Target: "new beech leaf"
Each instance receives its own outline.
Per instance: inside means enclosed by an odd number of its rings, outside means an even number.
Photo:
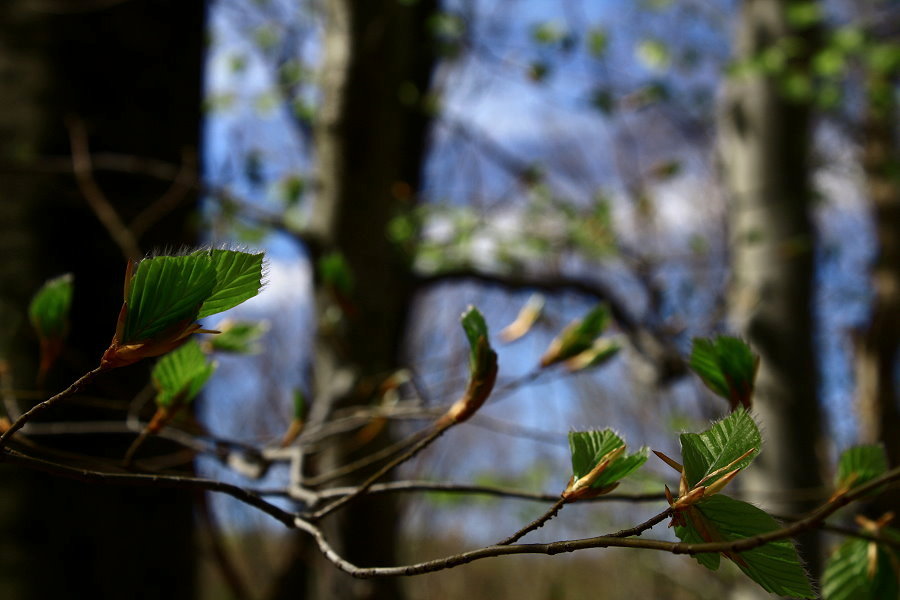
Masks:
[[[198,251],[195,255],[205,255],[209,257],[215,269],[215,275],[216,281],[211,294],[204,300],[199,312],[198,319],[225,311],[257,295],[262,286],[263,262],[264,253],[253,254],[244,252],[220,249]]]
[[[698,434],[686,433],[680,436],[683,462],[688,483],[692,487],[715,471],[728,466],[750,450],[750,454],[730,467],[736,469],[747,467],[759,452],[761,441],[759,429],[750,414],[741,407],[727,417],[715,423],[708,429]],[[723,471],[704,481],[704,485],[709,485],[728,473]]]
[[[729,401],[732,409],[741,406],[747,408],[751,407],[755,378],[759,360],[747,344],[737,338],[726,336],[719,336],[714,339],[695,338],[693,342],[689,366],[703,381],[710,390]]]
[[[178,323],[195,321],[199,316],[200,308],[216,287],[216,268],[207,256],[190,255],[186,256],[160,256],[142,260],[137,266],[134,276],[127,284],[126,304],[127,308],[121,344],[129,344],[150,339]]]
[[[568,437],[571,452],[572,468],[575,482],[587,475],[596,467],[601,460],[613,450],[625,446],[625,442],[611,429],[605,429],[601,431],[570,432]],[[638,469],[647,461],[647,448],[642,448],[637,452],[627,456],[624,452],[618,457],[614,459],[609,465],[591,484],[590,488],[601,488],[606,487],[629,475]]]
[[[887,458],[883,446],[879,445],[861,445],[849,448],[841,454],[838,464],[838,469],[835,479],[835,488],[843,493],[868,482],[884,474],[888,468]]]
[[[229,318],[214,326],[220,333],[209,339],[209,346],[213,351],[243,354],[254,354],[259,352],[259,339],[270,329],[267,321],[234,321]]]
[[[180,347],[161,358],[154,367],[152,371],[152,379],[157,390],[156,402],[159,407],[171,407],[177,404],[186,404],[193,400],[216,369],[216,363],[208,362],[197,341],[190,340]]]
[[[28,312],[31,323],[41,339],[60,339],[65,337],[69,324],[68,319],[73,293],[73,275],[69,273],[46,281],[33,298],[29,306]]]
[[[822,596],[824,600],[881,600],[900,596],[898,581],[900,577],[900,555],[890,547],[861,539],[848,539],[828,558],[822,581]],[[900,540],[897,532],[885,528],[881,533]]]
[[[689,543],[733,541],[766,533],[780,528],[779,523],[764,511],[748,503],[717,494],[700,501],[690,508],[684,525],[675,526],[676,534],[683,542]],[[792,541],[787,538],[737,553],[725,553],[745,574],[767,591],[777,595],[798,598],[816,598]],[[718,567],[719,560],[708,554],[693,555],[702,565],[714,570]]]
[[[540,365],[545,367],[567,359],[579,354],[591,348],[595,340],[604,330],[608,326],[610,319],[610,313],[608,307],[604,304],[599,304],[581,319],[570,323],[550,344],[541,359]]]

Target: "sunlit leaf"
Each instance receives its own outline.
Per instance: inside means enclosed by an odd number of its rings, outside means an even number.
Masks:
[[[838,469],[835,479],[835,487],[839,492],[844,493],[854,488],[864,484],[884,474],[888,468],[888,463],[884,448],[881,444],[874,445],[861,445],[849,448],[841,454],[838,464]]]
[[[676,526],[676,535],[684,542],[690,543],[709,542],[727,542],[755,536],[779,529],[779,523],[764,511],[750,504],[720,494],[703,499],[689,509],[685,525]],[[745,574],[770,593],[794,598],[816,598],[815,594],[792,541],[784,539],[738,553],[726,554]],[[695,555],[698,562],[714,570],[718,565],[718,560],[713,560],[709,554]]]
[[[126,298],[127,309],[121,343],[130,344],[149,339],[178,323],[195,321],[199,315],[200,308],[216,287],[216,269],[207,256],[190,255],[186,256],[160,256],[142,260],[138,265],[135,274],[129,283]]]
[[[208,362],[197,341],[190,340],[179,348],[167,354],[158,361],[152,372],[152,379],[157,390],[156,402],[159,407],[170,407],[180,404],[187,404],[193,400],[216,369],[216,363]]]
[[[708,429],[698,434],[686,433],[680,436],[683,461],[688,484],[692,487],[717,470],[730,466],[730,470],[746,468],[753,460],[758,453],[761,446],[761,437],[758,427],[748,412],[742,409],[738,409],[725,418],[715,423]],[[727,473],[721,472],[704,481],[703,485],[710,485]],[[751,453],[738,461],[747,452]]]
[[[593,471],[604,458],[617,449],[625,446],[624,442],[611,428],[598,431],[570,432],[569,437],[573,474],[573,484],[587,476],[591,475]],[[607,487],[634,472],[646,462],[648,454],[645,447],[638,452],[627,456],[624,452],[609,463],[598,476],[593,477],[589,487],[596,489]]]
[[[569,324],[550,344],[541,359],[541,366],[545,367],[570,358],[590,348],[598,336],[604,331],[610,320],[609,310],[605,304],[600,304],[593,309],[584,317]]]
[[[822,582],[822,596],[824,600],[880,600],[900,597],[900,589],[898,585],[900,558],[897,551],[887,546],[860,539],[848,539],[836,549],[827,562]],[[894,538],[898,538],[896,532],[891,532]],[[891,530],[886,530],[881,533],[886,533]]]
[[[264,254],[260,252],[255,254],[237,251],[220,249],[200,250],[194,256],[209,256],[215,269],[215,285],[211,293],[204,301],[199,311],[198,319],[225,311],[257,295],[262,287],[263,265]]]
[[[269,330],[269,323],[265,321],[235,321],[227,319],[216,325],[219,334],[211,337],[208,341],[210,349],[214,351],[244,354],[254,354],[260,351],[259,340]]]

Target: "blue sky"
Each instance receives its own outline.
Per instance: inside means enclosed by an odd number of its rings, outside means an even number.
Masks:
[[[728,3],[707,6],[699,17],[671,7],[649,12],[621,2],[571,2],[565,14],[558,3],[481,1],[473,33],[477,53],[441,71],[447,93],[443,101],[444,116],[484,134],[521,160],[545,163],[553,191],[579,205],[588,202],[599,189],[611,199],[618,233],[627,244],[659,254],[662,268],[657,272],[673,314],[686,327],[685,352],[691,333],[701,331],[726,278],[722,224],[724,206],[718,189],[709,131],[684,127],[664,109],[640,109],[620,118],[607,118],[590,105],[591,94],[599,87],[608,87],[621,96],[637,93],[652,81],[665,81],[682,99],[706,87],[715,99],[715,84],[728,53]],[[289,14],[303,19],[302,9],[283,2],[271,2],[269,12],[237,11],[222,0],[211,11],[212,40],[207,86],[210,97],[230,100],[208,114],[204,165],[211,179],[261,206],[279,209],[278,182],[291,173],[307,174],[311,164],[303,137],[296,134],[283,105],[272,101],[271,53],[259,49],[260,30],[295,36],[299,55],[314,64],[318,24],[313,20],[287,23]],[[464,479],[497,467],[521,473],[537,462],[566,468],[565,432],[574,428],[614,426],[634,442],[674,446],[676,435],[647,424],[651,419],[677,424],[683,415],[711,416],[723,408],[688,380],[660,393],[639,383],[640,366],[624,356],[602,371],[570,380],[552,377],[485,409],[485,416],[560,435],[561,445],[505,441],[496,433],[491,452],[466,455],[463,468],[452,459],[459,446],[452,443],[433,452],[432,462],[412,465],[409,470]],[[855,422],[850,405],[849,331],[866,317],[868,263],[872,255],[871,230],[852,153],[836,151],[835,132],[825,129],[819,145],[829,167],[816,175],[823,200],[817,214],[822,240],[816,310],[820,316],[824,398],[838,448],[854,441]],[[273,325],[265,355],[249,361],[282,383],[260,394],[258,377],[238,360],[226,360],[206,394],[208,417],[214,430],[259,443],[276,439],[290,410],[291,388],[304,383],[302,364],[310,341],[309,270],[302,251],[288,237],[273,235],[265,239],[271,266],[266,291],[237,311],[243,316],[269,319]],[[523,190],[486,157],[476,155],[440,124],[434,133],[434,150],[426,170],[426,189],[431,201],[481,206],[495,229],[521,227]],[[455,318],[470,301],[482,307],[494,332],[507,323],[529,294],[505,295],[467,286],[437,290],[421,300],[428,322],[416,328],[413,341],[424,366],[459,375],[459,353],[463,343]],[[634,204],[625,198],[623,176],[673,157],[686,165],[678,176],[651,188],[657,210],[651,237],[635,227]],[[616,282],[637,312],[647,300],[622,262],[612,258],[604,262],[568,261],[567,270]],[[501,377],[514,377],[530,370],[552,334],[548,329],[500,351]],[[534,45],[533,28],[547,23],[578,38],[582,49],[566,53]],[[638,51],[646,39],[670,42],[674,65],[663,71],[652,68]],[[599,62],[582,48],[589,30],[606,30],[610,38],[609,53]],[[550,311],[563,323],[590,308],[577,298],[557,298]],[[262,184],[253,184],[244,174],[244,158],[249,148],[261,152]],[[533,61],[547,61],[551,73],[540,86],[526,76]],[[615,164],[625,130],[638,139],[624,166]],[[473,247],[490,264],[492,239],[483,235]],[[428,377],[436,396],[454,392],[437,375]],[[693,48],[701,54],[695,67],[680,66],[679,58]],[[460,438],[473,445],[486,432],[474,425]],[[709,244],[704,255],[691,251],[698,237]]]

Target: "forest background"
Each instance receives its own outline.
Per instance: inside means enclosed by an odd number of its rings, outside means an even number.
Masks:
[[[452,400],[465,380],[466,349],[456,321],[468,304],[479,305],[495,333],[538,291],[545,298],[541,321],[523,340],[501,346],[498,391],[476,418],[405,466],[399,476],[556,491],[568,476],[568,430],[612,426],[633,443],[678,455],[674,432],[695,429],[728,409],[688,375],[685,361],[693,336],[740,333],[762,357],[756,409],[768,445],[741,493],[783,515],[809,510],[839,451],[855,443],[884,441],[896,465],[898,296],[896,128],[897,10],[891,2],[690,2],[382,1],[65,2],[16,0],[0,8],[0,73],[4,75],[2,240],[6,261],[0,287],[10,315],[21,309],[46,278],[73,271],[76,284],[69,344],[43,387],[60,390],[101,353],[111,335],[125,257],[179,244],[236,243],[268,249],[268,287],[232,316],[270,323],[256,356],[224,357],[197,407],[197,418],[212,435],[257,447],[277,442],[290,422],[297,390],[312,398],[309,422],[327,419],[325,396],[342,408],[394,405],[416,417]],[[577,597],[605,572],[609,596],[722,596],[730,575],[711,577],[690,559],[619,550],[568,558],[507,558],[402,582],[350,583],[317,559],[303,535],[287,536],[267,518],[223,497],[75,484],[5,466],[3,582],[15,597],[44,597],[81,579],[84,597],[114,597],[123,590],[210,597],[325,597],[336,588],[346,597],[470,595]],[[541,513],[544,507],[518,501],[430,495],[356,506],[341,526],[356,562],[373,564],[440,554],[499,538]],[[610,362],[580,374],[534,369],[552,337],[598,302],[608,302],[623,350]],[[565,511],[540,534],[560,540],[634,520],[645,508],[606,504]],[[144,384],[133,373],[109,382],[52,422],[116,416]],[[327,449],[316,468],[343,463],[415,427],[372,417],[346,444]],[[34,386],[38,340],[17,328],[8,355],[20,401],[42,397]],[[57,451],[120,457],[134,436],[111,434],[90,439],[69,433],[45,436]],[[383,380],[404,367],[411,382],[378,397],[331,383]],[[246,478],[201,455],[194,466],[203,475],[248,486]],[[651,462],[630,492],[659,491],[667,467]],[[163,574],[135,556],[122,556],[122,530],[141,541],[141,553],[165,562]],[[275,468],[251,487],[283,487],[285,470]],[[148,449],[166,457],[172,447]]]

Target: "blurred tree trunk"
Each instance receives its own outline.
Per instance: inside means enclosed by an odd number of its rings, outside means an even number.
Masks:
[[[900,465],[900,418],[896,377],[896,368],[900,347],[900,183],[897,176],[898,158],[896,131],[896,100],[889,75],[870,73],[868,84],[868,104],[863,126],[862,157],[876,235],[877,257],[872,269],[873,295],[869,323],[856,341],[856,373],[857,395],[860,410],[861,440],[865,443],[884,442],[892,465]]]
[[[200,135],[204,7],[200,1],[142,0],[111,4],[21,0],[0,2],[0,139],[3,188],[0,203],[0,299],[23,314],[10,360],[17,390],[35,389],[37,345],[23,317],[29,298],[45,279],[69,271],[76,276],[69,344],[41,392],[52,394],[95,365],[111,339],[121,301],[125,258],[91,210],[67,168],[70,150],[66,119],[78,119],[84,126],[93,151],[131,154],[178,163],[185,148],[196,152]],[[95,486],[3,466],[0,502],[0,597],[10,599],[49,598],[193,598],[195,594],[192,504],[189,495],[166,490]],[[147,366],[138,365],[99,377],[85,393],[99,402],[92,406],[73,402],[49,412],[46,420],[123,418],[123,409],[147,380]],[[169,185],[130,173],[97,173],[96,180],[126,222],[164,194]],[[144,248],[190,242],[196,237],[187,217],[193,213],[195,198],[184,201],[143,236]],[[34,437],[41,444],[81,454],[121,458],[130,436]],[[23,406],[40,398],[19,398]]]
[[[345,287],[319,269],[316,294],[317,336],[314,364],[315,397],[309,422],[321,422],[336,408],[377,402],[377,385],[404,364],[402,350],[414,285],[409,258],[387,235],[389,221],[415,208],[429,122],[425,101],[436,57],[427,30],[427,19],[437,8],[432,0],[407,3],[394,0],[332,0],[327,2],[322,75],[322,106],[314,132],[320,186],[311,225],[316,243],[311,253],[315,262],[341,255],[352,281]],[[326,520],[326,534],[344,556],[358,566],[394,565],[398,523],[395,501],[384,495],[359,500]],[[314,553],[309,589],[312,598],[395,599],[401,597],[397,580],[354,580]],[[318,470],[324,472],[376,450],[390,441],[386,429],[371,441],[353,440],[346,446],[331,449],[318,458]],[[286,578],[302,581],[297,566],[286,574],[275,597],[297,597]]]
[[[721,152],[730,202],[729,215],[733,277],[730,302],[732,316],[761,360],[753,406],[764,433],[764,449],[752,468],[741,478],[751,499],[777,514],[800,515],[818,503],[800,490],[814,490],[822,485],[818,455],[821,421],[818,397],[819,380],[814,339],[814,266],[815,233],[811,219],[812,195],[810,180],[811,108],[807,101],[787,98],[782,87],[788,77],[808,74],[806,60],[815,46],[815,31],[792,28],[785,14],[788,3],[777,0],[746,0],[742,3],[736,40],[736,62],[746,62],[791,36],[799,51],[779,74],[768,75],[755,71],[734,76],[728,81],[720,121]],[[820,549],[816,533],[799,537],[800,552],[814,574],[818,571]]]

